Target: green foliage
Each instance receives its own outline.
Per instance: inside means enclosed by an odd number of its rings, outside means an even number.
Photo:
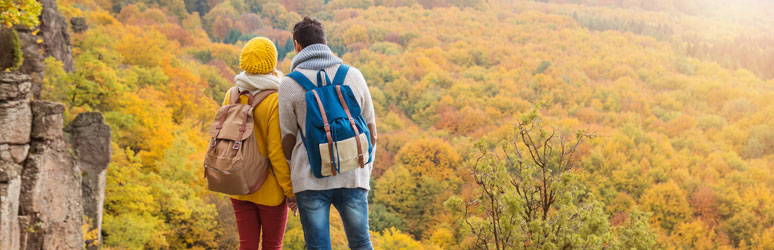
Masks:
[[[746,144],[742,151],[743,155],[749,158],[757,158],[769,154],[774,153],[774,127],[766,125],[761,125],[754,127],[751,131]]]
[[[287,11],[285,7],[279,3],[273,2],[269,2],[262,7],[261,14],[262,16],[269,17],[272,25],[274,28],[282,30],[292,30],[292,27],[294,24],[302,19],[302,17],[296,13]]]
[[[393,228],[401,230],[405,230],[406,226],[402,219],[389,211],[388,211],[387,207],[380,203],[374,203],[369,209],[369,229],[375,232],[380,232],[386,229]]]
[[[533,75],[541,74],[542,73],[546,70],[551,66],[551,62],[547,61],[542,61],[538,66],[533,73]]]
[[[591,30],[601,31],[612,30],[616,30],[622,32],[630,32],[646,36],[650,36],[661,40],[665,40],[672,37],[674,30],[669,25],[659,24],[653,24],[643,21],[626,19],[617,17],[613,18],[609,18],[596,15],[584,15],[580,16],[576,13],[573,13],[573,17],[579,25],[581,25]]]
[[[23,53],[21,47],[21,43],[18,34],[16,30],[12,28],[0,27],[0,38],[7,39],[2,45],[3,45],[0,49],[1,50],[8,53],[0,57],[3,65],[0,65],[0,70],[12,69],[13,70],[18,69],[22,64],[24,60]]]
[[[439,210],[441,206],[442,197],[438,197],[444,190],[448,189],[448,184],[442,182],[428,177],[412,175],[408,169],[401,165],[397,165],[390,168],[382,177],[377,180],[374,193],[376,203],[385,206],[388,213],[383,214],[383,220],[389,223],[395,222],[399,225],[389,224],[392,226],[400,226],[401,222],[406,225],[407,231],[416,237],[421,238],[428,230],[434,219],[434,212]],[[400,220],[394,220],[390,214],[396,216]]]
[[[4,25],[6,28],[10,28],[15,25],[22,25],[31,28],[39,24],[38,17],[43,9],[39,1],[33,0],[0,0],[0,18],[0,25]]]
[[[628,219],[625,224],[616,228],[617,238],[619,245],[612,245],[612,248],[617,249],[634,249],[641,250],[652,249],[656,243],[656,234],[651,229],[648,220],[649,214],[633,209],[628,216]]]
[[[132,65],[129,69],[124,76],[124,81],[128,83],[134,88],[140,88],[144,87],[149,86],[157,88],[161,88],[169,81],[169,77],[164,73],[162,67],[145,67],[136,65]]]
[[[224,38],[223,42],[229,44],[233,44],[240,40],[241,36],[242,38],[242,34],[240,31],[233,28],[232,27],[229,31],[229,32],[225,38]]]
[[[374,5],[374,1],[372,0],[333,0],[328,3],[328,10],[330,11],[338,9],[350,8],[354,8],[365,9],[369,7]]]
[[[202,50],[192,50],[190,51],[191,55],[195,58],[201,63],[207,63],[211,61],[212,59],[212,55],[210,50],[209,49],[206,49]]]
[[[155,234],[154,231],[158,229],[158,225],[162,224],[162,221],[147,214],[126,213],[115,216],[111,214],[104,214],[102,230],[103,230],[104,244],[108,246],[121,246],[130,249],[145,249],[146,243],[153,242]]]
[[[451,4],[459,8],[477,8],[477,9],[486,7],[485,6],[485,1],[481,0],[450,0]]]
[[[484,137],[477,145],[482,154],[475,162],[474,178],[478,188],[476,196],[468,202],[453,198],[446,201],[444,205],[469,227],[476,240],[474,246],[479,249],[512,249],[516,248],[535,249],[606,249],[621,244],[638,249],[651,249],[655,243],[653,234],[641,214],[635,214],[629,226],[620,230],[621,236],[616,235],[616,230],[610,227],[602,204],[579,183],[576,175],[571,172],[576,163],[573,157],[578,146],[589,136],[579,131],[575,136],[574,142],[567,141],[558,133],[542,129],[541,119],[533,112],[523,115],[515,135],[494,148]],[[640,238],[625,238],[630,236],[644,236]]]
[[[197,12],[200,16],[205,14],[209,12],[210,8],[208,4],[208,1],[204,0],[184,0],[184,4],[186,9],[189,13]]]
[[[67,72],[65,72],[62,62],[58,61],[53,57],[49,57],[44,60],[45,67],[44,70],[45,76],[43,84],[43,90],[41,91],[44,99],[49,100],[63,102],[67,103],[68,97],[70,97],[70,86]]]
[[[281,61],[286,57],[288,53],[295,52],[294,42],[290,36],[282,45],[281,47],[276,41],[275,44],[276,48],[277,46],[278,54],[278,60]]]

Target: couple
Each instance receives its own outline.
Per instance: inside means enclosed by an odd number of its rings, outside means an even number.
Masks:
[[[264,90],[279,90],[267,96],[254,108],[254,131],[259,150],[270,162],[270,173],[257,192],[245,195],[231,195],[231,201],[236,217],[241,249],[258,249],[262,238],[262,250],[281,249],[289,208],[300,217],[307,249],[332,249],[329,229],[330,207],[334,206],[340,214],[350,249],[372,249],[369,232],[367,195],[372,163],[335,175],[319,178],[313,174],[303,136],[308,135],[305,125],[307,114],[306,89],[296,80],[299,74],[295,73],[294,77],[284,77],[276,68],[278,51],[270,40],[260,37],[251,40],[245,44],[240,57],[240,66],[244,71],[234,78],[240,92],[247,90],[254,94]],[[314,18],[307,17],[293,26],[293,33],[296,55],[292,61],[291,71],[296,71],[313,82],[321,69],[331,73],[337,72],[342,63],[341,59],[335,56],[327,45],[322,24]],[[370,132],[371,142],[375,144],[376,138],[374,110],[370,94],[363,76],[357,69],[351,68],[345,75],[343,84],[348,86],[362,111],[362,116]],[[229,103],[231,94],[227,92],[224,105]],[[240,97],[242,104],[248,99]]]

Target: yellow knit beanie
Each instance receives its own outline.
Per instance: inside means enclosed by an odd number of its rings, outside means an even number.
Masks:
[[[267,74],[274,71],[277,63],[277,57],[278,53],[274,44],[272,41],[264,37],[256,37],[247,42],[241,52],[240,59],[240,65],[241,69],[248,73],[255,74]]]

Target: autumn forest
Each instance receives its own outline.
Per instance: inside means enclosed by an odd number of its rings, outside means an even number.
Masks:
[[[226,196],[207,191],[201,167],[208,141],[206,130],[239,68],[239,53],[246,40],[262,35],[274,41],[279,52],[278,69],[287,73],[294,53],[291,26],[305,16],[318,17],[324,24],[330,48],[347,63],[360,69],[368,83],[376,111],[379,140],[369,195],[370,228],[376,249],[774,249],[774,29],[774,3],[764,0],[557,0],[57,0],[59,10],[66,17],[84,17],[86,30],[71,33],[76,70],[67,72],[55,58],[47,59],[42,98],[66,104],[66,123],[85,111],[101,111],[112,130],[112,161],[108,170],[102,234],[105,249],[235,249],[238,243],[233,212]],[[284,242],[285,249],[304,249],[300,221],[290,215]],[[334,249],[348,249],[339,215],[333,212],[331,231]]]

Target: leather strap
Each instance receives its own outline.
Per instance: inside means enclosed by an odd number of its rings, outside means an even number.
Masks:
[[[238,89],[236,86],[229,89],[229,104],[228,104],[224,113],[220,120],[218,125],[216,127],[216,131],[211,143],[212,144],[214,145],[214,141],[217,137],[222,128],[229,111],[231,107],[231,104],[235,104],[234,100],[237,100],[239,95],[238,93]]]
[[[233,149],[232,156],[235,156],[241,146],[242,137],[246,131],[247,120],[249,117],[250,112],[253,112],[254,107],[264,100],[267,96],[278,91],[274,90],[265,90],[260,92],[255,95],[250,94],[250,92],[245,90],[241,93],[245,93],[248,97],[248,104],[251,108],[244,112],[244,118],[240,128],[239,138],[238,136],[237,140],[238,140],[232,148]]]
[[[251,93],[251,92],[247,90],[244,90],[240,92],[240,96],[242,95],[246,95],[248,99],[247,104],[253,103],[252,102],[254,97]],[[237,99],[237,102],[241,103],[241,99]]]
[[[248,110],[244,112],[244,118],[240,128],[240,132],[238,137],[237,138],[237,139],[232,147],[232,157],[236,155],[241,147],[242,141],[242,137],[244,133],[246,130],[246,126],[248,117],[251,110]],[[248,105],[252,99],[252,95],[248,92],[246,94],[248,97]],[[239,100],[238,101],[239,97],[237,97],[237,102],[241,103],[241,100]]]
[[[361,168],[364,168],[365,163],[364,162],[362,149],[361,144],[359,137],[360,133],[351,114],[347,104],[343,96],[341,89],[341,85],[336,85],[336,89],[340,102],[343,107],[346,114],[349,120],[350,125],[355,133],[355,137],[357,146],[358,156],[359,163]]]
[[[320,110],[322,119],[323,119],[325,132],[326,132],[326,136],[328,141],[328,145],[329,149],[331,162],[330,166],[333,177],[337,175],[335,167],[333,147],[333,140],[331,134],[331,130],[324,107],[320,99],[316,90],[312,90]]]
[[[274,89],[270,90],[264,90],[260,92],[253,96],[253,102],[249,105],[254,108],[264,100],[265,98],[274,93],[277,93],[277,90],[272,90]]]

